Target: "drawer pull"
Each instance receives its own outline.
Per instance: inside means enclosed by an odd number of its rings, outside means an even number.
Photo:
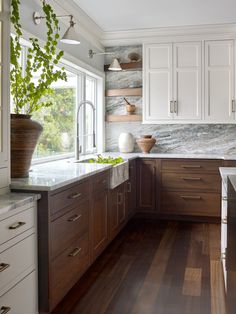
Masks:
[[[69,199],[74,199],[78,198],[83,194],[81,193],[75,193],[68,196]]]
[[[202,166],[198,165],[181,165],[182,168],[191,169],[202,168]]]
[[[227,218],[226,217],[222,219],[221,222],[223,224],[227,224]]]
[[[227,201],[227,196],[223,196],[222,199],[223,201]]]
[[[104,179],[103,181],[102,179],[102,184],[104,184],[108,181]]]
[[[69,218],[68,221],[69,222],[74,222],[81,218],[82,215],[81,214],[79,215],[75,215]]]
[[[74,257],[78,255],[80,253],[81,249],[82,248],[76,248],[67,256],[72,257]]]
[[[4,314],[8,313],[11,309],[11,307],[3,306],[2,306],[0,310],[1,311],[0,314]]]
[[[203,179],[199,177],[182,177],[183,180],[190,181],[200,181]]]
[[[201,198],[201,196],[185,196],[184,195],[180,196],[182,199],[191,200],[200,200]]]
[[[2,272],[8,268],[9,266],[10,268],[10,264],[2,263],[0,263],[0,272]]]
[[[226,252],[225,252],[221,254],[221,258],[222,260],[226,260]]]
[[[122,205],[123,199],[122,201],[123,197],[123,194],[122,193],[118,193],[117,196],[117,203],[118,205]]]
[[[132,187],[130,182],[128,182],[127,185],[128,189],[127,190],[128,193],[131,193],[132,189]]]
[[[15,230],[21,227],[27,223],[23,222],[18,222],[16,223],[15,223],[9,226],[10,231],[11,230]]]

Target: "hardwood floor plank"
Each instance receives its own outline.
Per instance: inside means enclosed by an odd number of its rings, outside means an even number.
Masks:
[[[188,266],[185,270],[184,282],[182,294],[188,296],[201,296],[201,287],[202,273],[202,269],[200,268],[188,268]]]
[[[223,277],[222,270],[221,261],[219,261],[211,260],[210,264],[211,280],[211,314],[226,314],[225,297],[223,283]]]

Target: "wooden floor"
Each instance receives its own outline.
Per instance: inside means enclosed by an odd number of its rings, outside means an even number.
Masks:
[[[215,224],[155,221],[135,219],[131,221],[117,238],[111,244],[75,287],[71,291],[54,312],[54,314],[98,314],[102,313],[129,314],[218,314],[225,314],[223,282],[220,260],[220,226]]]

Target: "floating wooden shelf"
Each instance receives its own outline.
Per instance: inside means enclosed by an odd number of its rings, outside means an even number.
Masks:
[[[137,115],[133,114],[134,115],[107,115],[106,117],[106,121],[109,122],[127,122],[142,121],[142,117],[141,115]]]
[[[142,61],[138,61],[140,62],[136,62],[122,63],[120,64],[123,71],[142,70]],[[109,71],[108,69],[110,65],[108,64],[106,65],[104,65],[104,71]]]
[[[105,96],[109,97],[116,96],[142,96],[142,88],[140,87],[138,88],[130,88],[114,89],[106,90]]]

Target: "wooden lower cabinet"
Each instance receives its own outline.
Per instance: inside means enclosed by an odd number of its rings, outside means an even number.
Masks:
[[[107,189],[105,190],[94,194],[92,201],[91,219],[92,225],[92,259],[94,260],[105,248],[108,242],[108,191]]]
[[[124,225],[126,221],[127,216],[126,207],[126,199],[125,195],[126,183],[124,183],[110,191],[109,200],[109,216],[108,214],[109,220],[109,239],[112,240],[118,233]]]
[[[136,177],[137,179],[136,172],[136,160],[131,160],[129,163],[129,179],[126,183],[125,192],[126,201],[125,199],[126,207],[126,213],[128,218],[131,218],[134,214],[136,210],[136,199],[137,195],[136,190],[137,185],[136,184]]]
[[[170,217],[173,215],[182,216],[189,216],[202,217],[205,221],[208,217],[220,219],[221,195],[221,181],[219,172],[219,168],[222,164],[222,161],[218,160],[186,159],[163,159],[161,162],[160,170],[161,182],[160,181],[161,189],[161,195],[160,214]]]
[[[157,160],[155,159],[150,159],[146,158],[144,159],[139,159],[137,162],[137,209],[140,211],[144,211],[155,212],[157,208],[156,203],[157,205]]]

